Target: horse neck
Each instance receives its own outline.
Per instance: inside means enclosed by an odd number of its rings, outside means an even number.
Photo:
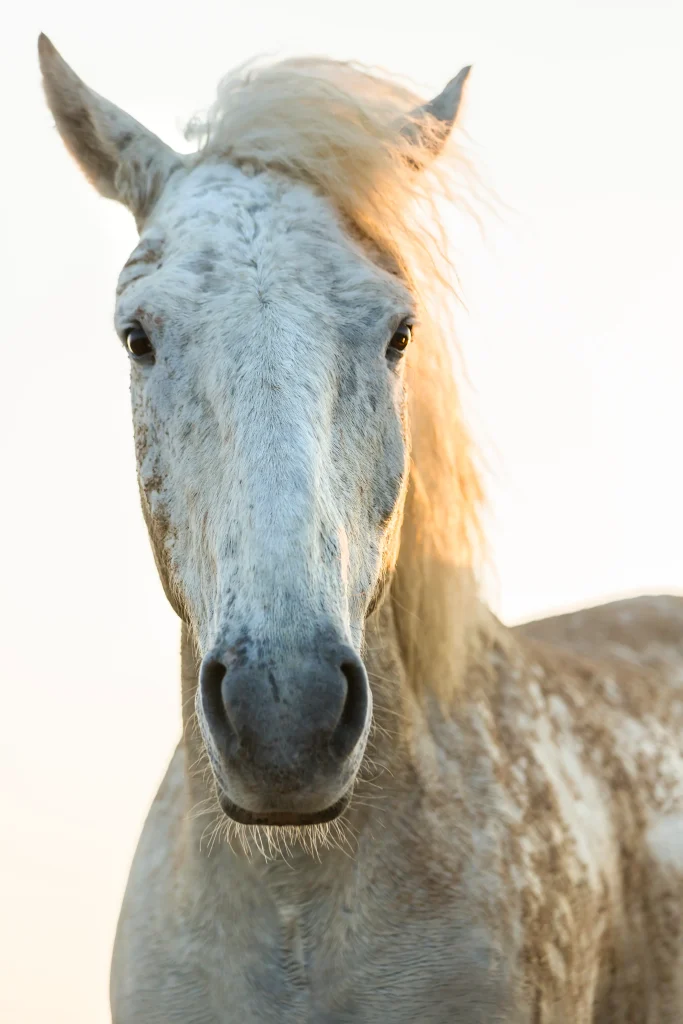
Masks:
[[[198,682],[199,662],[189,630],[185,622],[181,622],[181,688],[183,739],[184,745],[190,748],[190,752],[194,754],[196,746],[202,744],[199,737],[195,709],[195,699]]]

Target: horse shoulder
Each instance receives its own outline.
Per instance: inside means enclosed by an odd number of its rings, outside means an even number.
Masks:
[[[657,597],[626,601],[523,625],[512,632],[520,653],[498,705],[509,768],[508,798],[518,803],[520,824],[514,828],[512,872],[524,894],[526,939],[534,950],[536,991],[551,991],[555,976],[589,977],[591,962],[611,964],[609,975],[593,978],[594,997],[610,1019],[618,1007],[640,1007],[646,1015],[656,992],[661,1020],[674,1020],[667,1008],[681,1005],[683,968],[683,717],[683,599]],[[619,969],[631,960],[629,971]]]

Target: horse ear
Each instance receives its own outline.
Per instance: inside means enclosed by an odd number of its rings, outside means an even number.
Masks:
[[[458,116],[465,84],[471,70],[471,66],[466,66],[451,80],[441,93],[429,102],[415,109],[403,129],[403,134],[423,150],[425,156],[436,157],[441,152]]]
[[[76,160],[84,174],[104,197],[116,199],[129,207],[139,221],[147,216],[172,171],[181,164],[181,157],[129,115],[90,89],[72,70],[46,36],[41,34],[37,43],[46,99],[66,148]]]

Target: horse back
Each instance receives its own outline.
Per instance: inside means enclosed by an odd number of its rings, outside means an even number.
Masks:
[[[668,595],[646,596],[611,602],[603,605],[525,623],[516,627],[514,631],[517,635],[568,648],[588,657],[614,659],[656,670],[669,677],[671,682],[683,686],[683,597]]]

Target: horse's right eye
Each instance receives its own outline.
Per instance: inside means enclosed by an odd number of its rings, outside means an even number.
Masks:
[[[400,354],[406,349],[412,338],[412,323],[408,320],[403,320],[389,342],[389,349]]]
[[[134,325],[127,329],[125,336],[126,346],[130,354],[136,359],[141,359],[147,357],[153,356],[154,352],[152,344],[143,328],[139,325]]]

